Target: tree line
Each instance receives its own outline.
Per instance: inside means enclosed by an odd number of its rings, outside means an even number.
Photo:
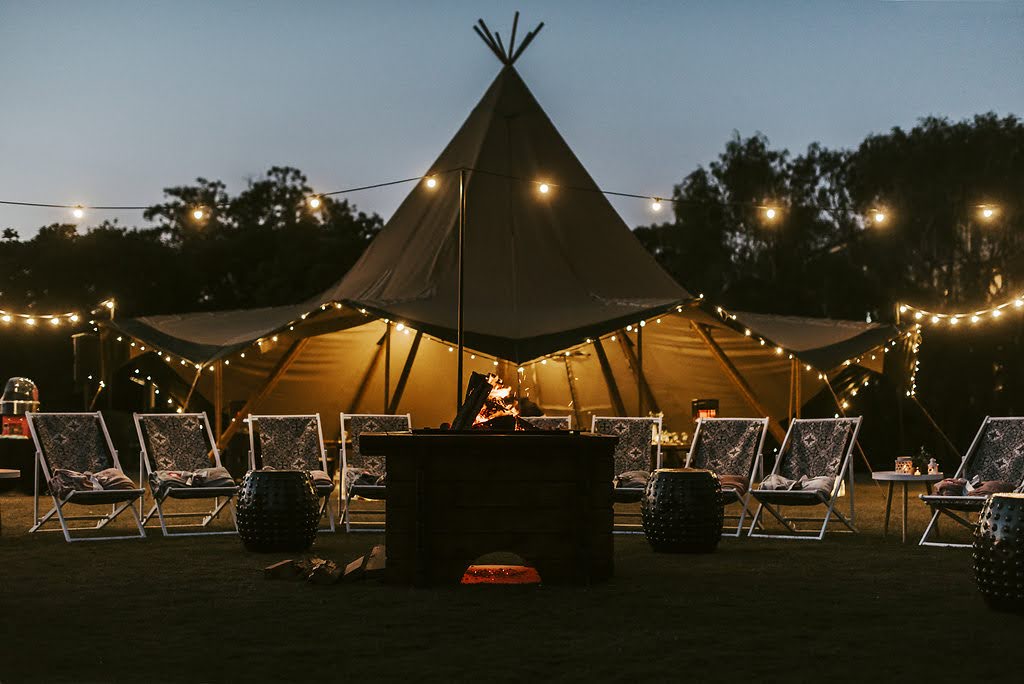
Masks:
[[[798,154],[772,147],[765,135],[733,136],[715,160],[690,172],[673,189],[673,213],[666,222],[637,227],[635,235],[682,285],[734,310],[891,322],[900,301],[939,311],[969,311],[1000,302],[1024,290],[1024,121],[990,113],[959,121],[928,116],[910,128],[870,135],[855,149],[831,149],[815,142]],[[166,188],[164,202],[144,212],[152,227],[131,227],[108,221],[88,229],[68,224],[47,225],[28,241],[6,228],[0,241],[0,301],[5,308],[40,311],[85,309],[112,294],[124,316],[267,306],[300,301],[333,284],[352,265],[384,224],[380,216],[360,212],[350,202],[325,196],[316,211],[305,200],[314,193],[302,172],[290,167],[274,167],[233,196],[221,181],[198,178],[194,184]],[[1020,415],[1024,408],[1024,315],[1010,314],[1002,320],[954,330],[925,328],[919,389],[939,418],[968,425],[980,414]],[[0,352],[0,363],[8,375],[31,372],[10,365],[12,353]],[[978,212],[982,205],[997,208],[988,220]],[[777,208],[776,220],[766,221],[767,206]],[[201,221],[192,213],[202,206]]]

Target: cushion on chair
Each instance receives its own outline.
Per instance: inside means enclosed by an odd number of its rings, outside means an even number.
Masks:
[[[334,490],[334,483],[332,478],[324,470],[313,470],[309,471],[314,483],[314,486],[321,495],[326,492],[328,493]]]
[[[963,496],[965,493],[967,481],[961,478],[945,478],[934,485],[933,490],[935,495],[940,496]]]
[[[996,493],[1006,493],[1014,491],[1014,485],[1004,481],[998,480],[982,481],[980,485],[972,489],[969,488],[967,493],[971,496],[985,496]]]
[[[218,489],[222,490],[235,488],[235,482],[225,467],[213,467],[201,469],[197,471],[171,470],[160,470],[152,472],[149,478],[151,489],[158,498],[170,495],[176,498],[203,498],[226,495],[224,493],[204,492],[198,492],[194,494],[185,494],[184,490]]]
[[[88,472],[80,472],[59,468],[54,470],[53,476],[49,481],[48,485],[52,493],[62,499],[72,492],[105,492],[123,490],[134,490],[136,485],[119,470],[115,468],[107,468],[96,473]]]
[[[718,477],[723,491],[727,490],[731,490],[740,497],[743,497],[749,489],[749,481],[746,477],[735,475],[719,475]]]
[[[614,482],[615,488],[637,488],[641,489],[645,488],[651,476],[648,471],[640,470],[626,471],[620,474],[615,478]]]

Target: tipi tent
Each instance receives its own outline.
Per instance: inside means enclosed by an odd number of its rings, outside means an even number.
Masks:
[[[845,362],[880,363],[883,348],[899,334],[892,326],[724,312],[693,296],[666,274],[629,230],[551,122],[514,68],[515,51],[496,48],[504,67],[454,137],[353,268],[335,285],[303,305],[238,311],[147,317],[109,322],[104,339],[131,355],[151,354],[185,379],[186,396],[165,396],[169,407],[184,404],[198,392],[216,406],[218,433],[225,442],[248,412],[411,412],[416,426],[440,424],[455,413],[460,219],[463,227],[465,371],[496,371],[549,413],[574,414],[580,426],[589,426],[589,415],[662,412],[672,430],[690,430],[690,399],[718,398],[722,415],[772,415],[774,428],[820,388],[828,372]],[[231,401],[241,408],[221,424],[222,414]],[[327,432],[338,434],[337,420],[327,420]]]

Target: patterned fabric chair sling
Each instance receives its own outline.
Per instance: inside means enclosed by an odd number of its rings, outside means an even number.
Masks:
[[[329,506],[329,499],[334,490],[334,483],[327,472],[327,462],[319,414],[289,415],[249,415],[250,467],[256,470],[256,433],[258,433],[260,452],[260,467],[264,469],[309,471],[312,475],[317,492],[321,498],[321,517],[326,512],[329,524],[322,531],[335,531],[334,509]]]
[[[572,430],[572,415],[565,416],[542,416],[520,417],[524,422],[528,423],[532,426],[542,430]]]
[[[635,503],[641,500],[650,471],[650,456],[652,441],[656,446],[655,467],[661,467],[661,441],[662,421],[661,417],[619,417],[593,416],[591,431],[598,434],[612,435],[619,438],[614,453],[614,476],[616,480],[614,499],[616,503]],[[640,525],[636,523],[621,523],[616,526],[615,532],[625,534],[643,534]],[[640,517],[638,513],[621,513],[623,517],[634,519]]]
[[[211,467],[221,469],[222,465],[206,413],[133,414],[140,447],[141,470],[149,481],[154,504],[143,518],[143,526],[156,514],[164,536],[193,536],[238,533],[234,518],[233,500],[237,493],[235,483],[227,484],[227,474],[211,471]],[[200,499],[213,499],[213,508],[205,511],[167,512],[164,507],[169,499],[185,500]],[[230,503],[234,529],[225,531],[206,529]],[[162,486],[156,483],[159,473],[174,471],[183,474],[181,486]],[[168,519],[190,519],[201,518],[198,522],[187,522],[180,524],[168,524]],[[211,485],[200,484],[204,476],[210,478]]]
[[[411,414],[349,414],[341,413],[340,418],[343,432],[342,449],[342,486],[344,494],[339,503],[341,507],[339,516],[347,531],[383,531],[383,520],[368,520],[354,521],[352,517],[354,513],[372,516],[374,512],[356,511],[351,507],[352,497],[374,500],[384,500],[386,496],[386,464],[383,456],[364,454],[360,447],[360,435],[365,432],[411,432]]]
[[[100,412],[89,413],[26,413],[29,429],[36,448],[35,489],[33,504],[34,523],[29,532],[53,531],[42,527],[56,514],[66,541],[91,541],[146,537],[135,503],[142,497],[144,490],[127,481]],[[72,536],[71,531],[102,529],[126,510],[130,512],[136,524],[137,534],[96,537]],[[111,512],[105,515],[91,514],[70,516],[63,514],[66,505],[103,505],[110,504]],[[41,471],[45,479],[54,506],[43,517],[39,515],[39,476]],[[60,494],[64,473],[84,485]],[[101,489],[98,474],[104,475],[104,479],[119,479],[121,488]],[[72,527],[67,523],[78,520],[96,521],[94,525]]]
[[[743,529],[743,525],[749,506],[751,485],[755,476],[761,472],[762,450],[768,427],[768,418],[704,418],[698,419],[691,447],[686,460],[686,467],[710,470],[721,478],[739,477],[746,480],[745,486],[739,487],[726,481],[722,481],[722,498],[724,507],[737,502],[742,507],[738,516],[727,516],[726,520],[737,519],[736,529],[723,533],[728,536],[739,537]]]
[[[831,478],[832,485],[828,492],[813,488],[767,489],[764,482],[750,494],[759,504],[748,531],[748,536],[787,539],[808,539],[821,541],[833,516],[851,532],[857,531],[854,525],[854,502],[852,454],[862,421],[862,417],[824,419],[793,419],[781,446],[770,478],[777,477],[793,480],[804,478]],[[806,517],[790,517],[783,514],[780,506],[794,506],[807,507],[821,505],[827,508],[824,518]],[[770,533],[764,529],[754,530],[760,527],[761,514],[765,509],[783,525],[788,533]],[[844,515],[835,508],[845,480],[849,501],[849,517]],[[799,529],[797,523],[822,523],[818,530]]]
[[[1024,417],[986,417],[953,478],[982,481],[1001,481],[1012,484],[1018,492],[1024,492]],[[961,514],[981,511],[988,497],[987,495],[921,495],[920,498],[932,509],[932,516],[919,545],[949,547],[970,547],[971,543],[944,543],[932,540],[938,537],[938,518],[943,514],[958,523],[973,530],[975,524]]]

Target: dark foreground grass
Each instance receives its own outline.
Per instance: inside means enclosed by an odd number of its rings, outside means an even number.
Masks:
[[[615,579],[593,587],[460,587],[420,590],[368,582],[327,587],[262,579],[262,567],[284,556],[247,554],[236,538],[163,539],[155,532],[147,540],[68,545],[56,534],[26,536],[31,499],[4,497],[4,533],[0,541],[0,683],[69,681],[196,682],[281,681],[669,681],[944,681],[1016,679],[1024,630],[1024,618],[989,611],[972,585],[969,550],[925,549],[880,537],[881,491],[868,483],[857,488],[861,535],[837,535],[821,543],[727,539],[711,556],[653,554],[642,537],[617,537]],[[322,534],[313,550],[320,556],[346,562],[382,540],[376,535]],[[924,523],[923,505],[912,500],[912,529],[919,535]]]

